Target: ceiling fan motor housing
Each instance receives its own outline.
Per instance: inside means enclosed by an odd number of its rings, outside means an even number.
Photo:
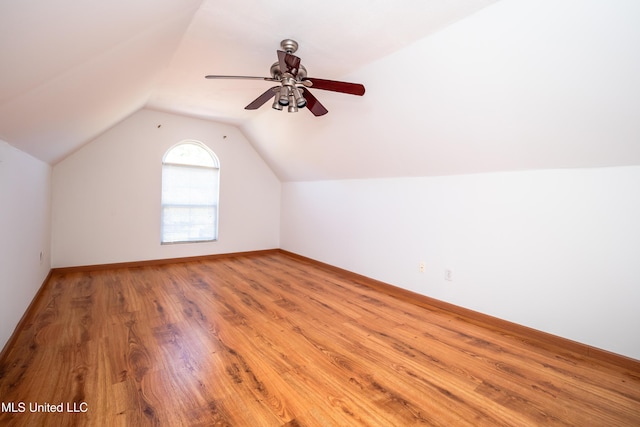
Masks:
[[[279,62],[275,62],[270,69],[270,74],[274,79],[278,80],[282,80],[282,71],[281,73]],[[296,76],[296,80],[298,82],[307,77],[307,72],[306,68],[302,65],[300,65]]]

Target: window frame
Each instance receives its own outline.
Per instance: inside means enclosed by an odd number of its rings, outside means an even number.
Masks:
[[[220,171],[220,163],[219,159],[213,151],[202,142],[195,140],[183,140],[169,148],[163,155],[161,167],[161,193],[160,210],[161,208],[160,241],[161,245],[167,245],[191,243],[201,243],[214,242],[218,241],[219,205]],[[211,170],[215,175],[215,182],[211,188],[214,192],[214,204],[174,203],[165,203],[165,178],[166,170],[165,166],[172,168],[183,168],[186,170]],[[167,207],[182,208],[213,208],[213,221],[211,225],[213,228],[213,238],[191,239],[188,237],[184,239],[167,239],[165,232],[165,216]],[[182,163],[171,162],[166,160],[172,151],[182,145],[193,145],[205,151],[211,158],[213,166],[206,166],[198,164]],[[191,227],[198,225],[192,224]]]

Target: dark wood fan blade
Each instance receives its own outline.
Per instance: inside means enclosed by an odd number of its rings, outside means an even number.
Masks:
[[[305,78],[304,81],[310,81],[312,84],[311,88],[337,92],[349,94],[362,96],[365,92],[365,87],[361,84],[352,83],[337,81],[323,79],[313,78]]]
[[[255,110],[259,108],[270,99],[274,97],[275,93],[281,86],[274,86],[266,91],[252,102],[244,108],[250,110]]]
[[[283,73],[287,72],[291,74],[295,77],[297,75],[300,65],[301,59],[296,56],[280,50],[278,50],[277,53],[281,72]]]
[[[306,106],[311,112],[315,116],[321,116],[329,112],[315,97],[309,90],[305,88],[301,88],[303,95],[307,102]]]
[[[247,79],[256,80],[273,81],[277,81],[276,79],[269,77],[265,77],[243,76],[236,76],[216,75],[206,75],[205,78],[210,79]]]

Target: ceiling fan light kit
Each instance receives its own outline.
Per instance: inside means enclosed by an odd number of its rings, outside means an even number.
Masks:
[[[301,59],[293,54],[298,50],[298,43],[290,39],[285,39],[280,44],[282,50],[277,51],[278,61],[273,64],[270,69],[271,77],[235,76],[209,75],[204,76],[208,79],[248,79],[269,81],[279,83],[279,85],[270,88],[244,108],[248,110],[258,109],[270,99],[273,98],[272,108],[280,111],[287,107],[288,112],[297,112],[299,108],[307,108],[315,116],[321,116],[329,112],[308,89],[311,88],[361,96],[365,94],[365,87],[361,84],[344,82],[307,77],[307,70],[300,64]]]

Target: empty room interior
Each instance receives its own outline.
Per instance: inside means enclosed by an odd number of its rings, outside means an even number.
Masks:
[[[168,426],[481,426],[640,426],[640,2],[632,0],[483,0],[271,2],[259,0],[0,1],[0,424],[10,426],[51,425]]]

